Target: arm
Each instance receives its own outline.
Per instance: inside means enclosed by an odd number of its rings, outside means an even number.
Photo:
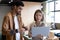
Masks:
[[[29,27],[29,31],[28,36],[31,37],[32,37],[31,28],[31,24]]]
[[[2,28],[2,32],[7,33],[8,30],[9,32],[9,20],[8,16],[5,16],[3,21]]]

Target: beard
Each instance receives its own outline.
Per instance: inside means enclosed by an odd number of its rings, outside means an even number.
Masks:
[[[17,13],[16,15],[21,15],[21,13]]]
[[[17,15],[21,15],[21,11],[19,11],[18,10]]]

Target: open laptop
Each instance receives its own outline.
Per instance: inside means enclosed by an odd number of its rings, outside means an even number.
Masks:
[[[50,31],[50,27],[32,27],[32,37],[34,37],[38,35],[39,34],[43,35],[44,36],[48,36]]]

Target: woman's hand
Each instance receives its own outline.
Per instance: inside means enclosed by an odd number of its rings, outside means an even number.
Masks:
[[[43,36],[40,34],[35,37],[42,39],[43,39]]]
[[[32,37],[32,34],[28,34],[29,37]]]

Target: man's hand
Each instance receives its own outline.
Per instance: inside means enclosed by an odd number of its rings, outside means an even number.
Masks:
[[[7,30],[7,34],[12,35],[16,34],[15,33],[15,31],[13,30]]]
[[[22,33],[23,32],[26,30],[23,28],[20,29]]]

